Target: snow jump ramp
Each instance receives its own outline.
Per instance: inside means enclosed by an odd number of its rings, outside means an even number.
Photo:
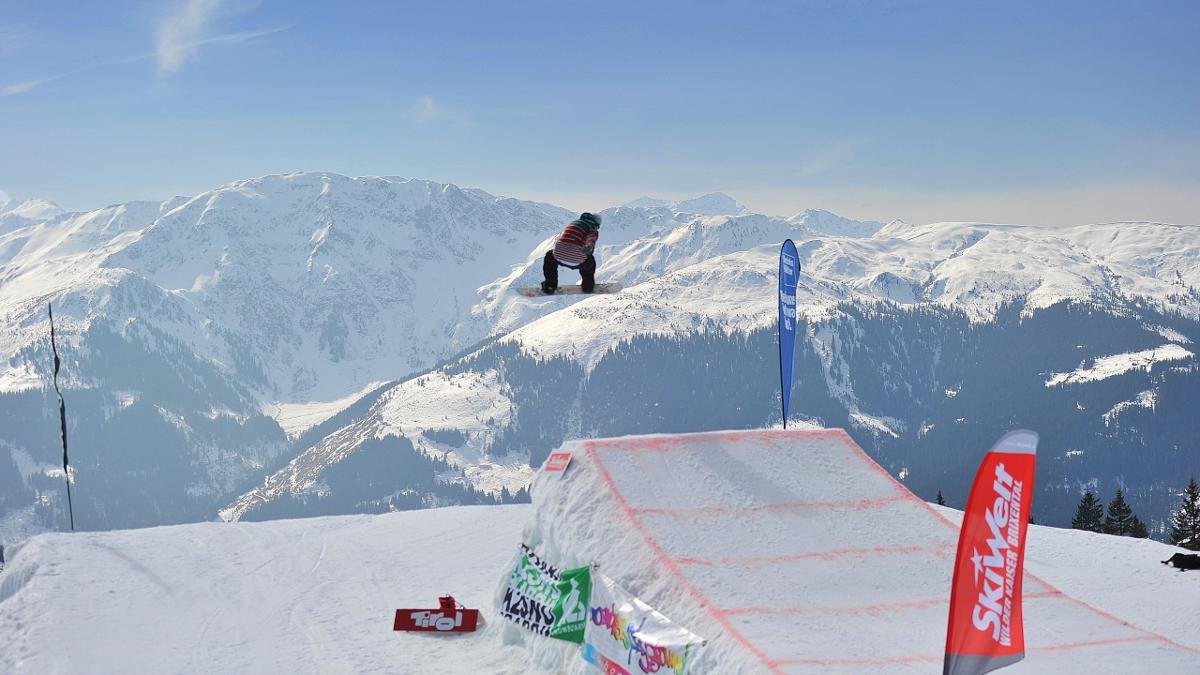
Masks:
[[[879,467],[841,430],[760,430],[571,441],[562,448],[574,456],[562,477],[539,471],[532,490],[534,513],[525,541],[564,568],[597,563],[599,571],[707,641],[688,673],[941,672],[949,599],[958,529]],[[1200,652],[1132,625],[1063,593],[1026,572],[1024,594],[1027,658],[1004,672],[1053,673],[1200,672]],[[529,634],[509,623],[503,640],[524,643],[540,666],[559,672],[594,673],[580,658],[577,646]]]

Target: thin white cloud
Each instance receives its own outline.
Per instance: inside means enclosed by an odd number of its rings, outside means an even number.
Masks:
[[[421,97],[414,111],[413,116],[414,121],[418,124],[423,124],[432,121],[438,117],[441,112],[431,96],[426,95]]]
[[[290,26],[283,27],[223,34],[198,39],[191,42],[177,45],[173,48],[189,54],[195,53],[199,47],[216,44],[236,44],[246,42],[258,38],[288,30]],[[178,69],[181,62],[164,71],[163,66],[163,55],[160,51],[152,55],[159,59],[160,72],[172,72]]]
[[[469,116],[459,110],[446,106],[431,95],[426,94],[420,97],[401,113],[415,126],[421,126],[434,123],[441,125],[455,125],[460,127],[471,125],[471,120]]]
[[[11,96],[26,93],[41,85],[54,80],[59,79],[64,76],[55,76],[51,77],[16,83],[0,88],[0,96]]]
[[[188,56],[197,52],[200,47],[216,44],[238,44],[288,30],[291,26],[236,32],[194,38],[189,41],[174,41],[168,46],[170,68],[164,71],[164,54],[162,42],[156,51],[105,61],[55,75],[11,84],[0,88],[0,97],[24,94],[44,84],[110,66],[126,64],[157,58],[161,73],[176,71]]]
[[[188,0],[179,11],[167,16],[156,31],[156,54],[160,73],[166,74],[177,71],[183,64],[185,60],[196,52],[197,44],[218,14],[223,4],[223,0]]]
[[[160,74],[168,74],[178,71],[188,59],[196,55],[200,47],[215,44],[235,44],[286,30],[288,27],[212,34],[213,27],[219,18],[240,14],[254,7],[258,3],[244,0],[188,0],[178,11],[167,16],[160,24],[156,33],[156,56]]]

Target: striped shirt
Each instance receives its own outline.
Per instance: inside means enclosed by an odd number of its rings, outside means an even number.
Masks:
[[[578,266],[584,263],[593,250],[599,235],[599,230],[595,229],[588,231],[573,222],[567,225],[563,232],[556,241],[553,251],[555,259],[559,262],[567,265]]]

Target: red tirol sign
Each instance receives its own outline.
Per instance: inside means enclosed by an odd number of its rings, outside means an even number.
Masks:
[[[558,453],[552,453],[547,460],[545,464],[545,472],[555,474],[560,477],[563,475],[572,458],[572,454],[568,452],[560,452]]]
[[[472,632],[476,630],[479,616],[479,609],[467,609],[458,605],[452,596],[444,596],[439,599],[440,609],[397,609],[394,622],[394,631],[439,632]]]
[[[1038,434],[1022,430],[1010,432],[1000,439],[984,458],[971,490],[961,527],[951,595],[944,675],[980,675],[1017,662],[1024,658],[1024,640],[1021,602],[1024,548],[1034,484]]]

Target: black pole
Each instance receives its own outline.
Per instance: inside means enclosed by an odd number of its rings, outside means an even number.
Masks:
[[[60,358],[57,352],[53,319],[52,305],[48,304],[50,322],[52,350],[54,357],[54,368],[53,381],[58,398],[60,415],[61,435],[63,450],[63,464],[68,500],[71,532],[74,532],[73,507],[71,494],[68,453],[67,428],[65,406],[58,380],[60,365]]]

